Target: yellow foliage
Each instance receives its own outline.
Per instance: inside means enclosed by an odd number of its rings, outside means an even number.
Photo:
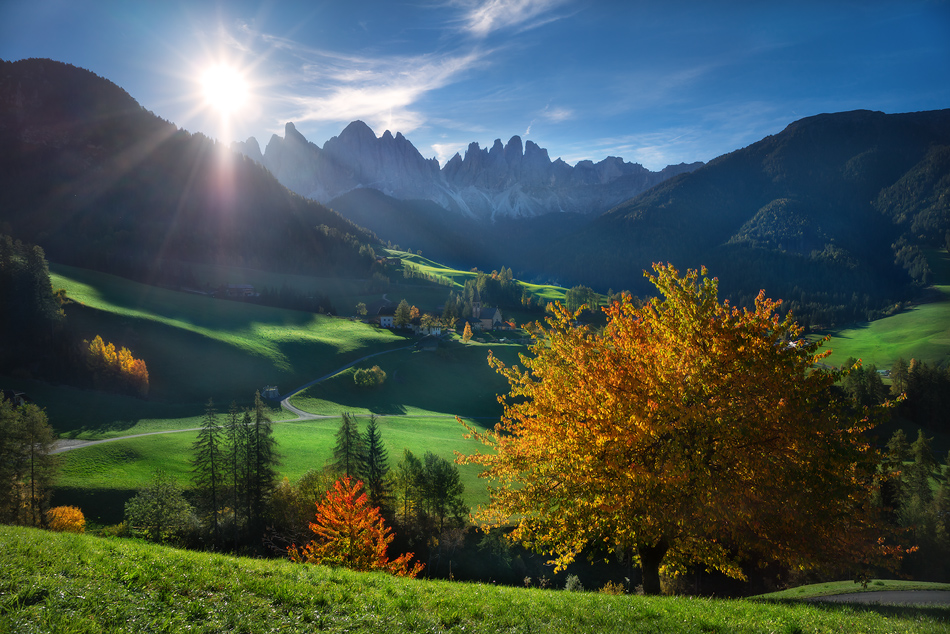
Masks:
[[[79,508],[72,506],[59,506],[50,509],[46,514],[48,526],[51,531],[61,532],[84,533],[85,529],[85,519],[83,513]]]
[[[781,562],[878,562],[891,553],[876,543],[883,530],[868,502],[878,458],[862,434],[872,423],[868,412],[855,412],[833,387],[844,372],[823,369],[815,364],[829,353],[802,339],[802,330],[789,315],[783,319],[775,312],[779,304],[760,293],[753,308],[740,310],[717,300],[718,281],[691,269],[682,278],[673,266],[655,265],[656,276],[648,276],[661,294],[642,306],[627,295],[606,308],[607,324],[602,330],[576,324],[577,315],[558,304],[544,326],[532,332],[535,342],[520,366],[508,367],[492,355],[488,362],[509,380],[509,394],[499,398],[506,408],[501,423],[487,433],[468,427],[491,451],[458,458],[485,467],[482,476],[490,481],[490,504],[475,517],[488,527],[516,523],[512,538],[550,556],[560,570],[587,546],[597,544],[630,557],[651,573],[649,592],[659,592],[659,567],[674,573],[699,562],[737,578],[743,577],[739,557],[752,553]]]

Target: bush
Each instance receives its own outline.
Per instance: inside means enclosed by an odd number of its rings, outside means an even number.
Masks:
[[[584,591],[584,587],[577,575],[568,575],[566,579],[565,586],[565,590],[571,592],[580,592]]]
[[[367,388],[372,388],[377,387],[385,381],[387,377],[386,373],[378,365],[368,369],[358,369],[354,375],[354,382],[358,387]]]
[[[621,595],[625,594],[624,586],[618,582],[614,582],[610,581],[605,584],[598,592],[603,594],[612,595]]]
[[[47,521],[50,530],[58,532],[85,533],[85,519],[83,513],[79,508],[72,506],[59,506],[51,509],[47,512]]]

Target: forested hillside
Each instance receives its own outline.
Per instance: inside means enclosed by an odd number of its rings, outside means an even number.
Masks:
[[[719,158],[692,173],[679,176],[606,213],[579,234],[563,239],[549,268],[568,279],[638,291],[646,288],[639,273],[655,261],[671,261],[681,268],[706,264],[722,281],[723,291],[745,304],[763,287],[813,324],[827,325],[882,316],[896,303],[911,298],[915,285],[930,281],[922,248],[944,244],[950,223],[950,110],[894,115],[864,111],[815,116],[793,123],[780,133]]]
[[[190,134],[144,110],[123,89],[87,71],[63,63],[36,59],[0,63],[0,221],[7,234],[42,245],[51,259],[150,281],[180,275],[180,262],[217,262],[283,271],[358,275],[369,273],[374,261],[371,250],[363,246],[377,243],[375,236],[321,205],[291,193],[259,165],[200,134]]]

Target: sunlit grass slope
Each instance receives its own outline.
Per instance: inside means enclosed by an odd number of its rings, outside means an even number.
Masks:
[[[651,598],[518,588],[441,581],[413,580],[271,560],[256,560],[185,551],[128,541],[49,533],[33,529],[0,527],[0,631],[48,633],[76,632],[379,632],[552,633],[579,632],[616,633],[800,632],[937,633],[950,631],[947,611],[922,608],[860,608],[835,605],[789,604],[686,598]]]
[[[477,273],[470,271],[464,271],[451,268],[410,252],[399,251],[389,249],[385,250],[390,257],[399,258],[405,265],[406,263],[422,272],[451,282],[451,288],[457,291],[462,288],[467,280],[477,278]],[[567,290],[560,286],[532,284],[521,282],[524,287],[535,297],[542,298],[547,302],[558,301],[563,301]]]
[[[772,600],[776,601],[801,600],[834,595],[868,592],[893,591],[916,591],[927,590],[950,591],[950,583],[940,583],[904,580],[888,580],[878,579],[869,581],[866,587],[853,581],[841,581],[804,585],[750,598],[760,600]]]
[[[950,258],[946,251],[933,251],[928,254],[928,260],[933,271],[935,284],[927,295],[928,301],[917,304],[893,316],[847,328],[829,332],[833,339],[825,345],[833,351],[826,361],[834,365],[841,365],[850,357],[862,359],[865,364],[873,364],[879,369],[889,369],[896,360],[901,357],[908,361],[913,358],[932,364],[945,365],[950,359],[950,280]]]
[[[267,384],[276,384],[285,392],[367,353],[405,344],[403,338],[393,333],[356,322],[296,311],[276,309],[177,292],[131,282],[121,278],[85,270],[52,265],[53,288],[63,287],[77,304],[66,307],[71,326],[84,335],[101,334],[104,339],[129,347],[135,356],[145,359],[150,375],[150,400],[174,402],[205,402],[210,396],[221,402],[244,397]]]

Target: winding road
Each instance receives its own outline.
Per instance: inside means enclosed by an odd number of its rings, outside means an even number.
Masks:
[[[359,358],[327,374],[286,393],[281,395],[281,406],[295,414],[297,418],[274,421],[275,424],[311,420],[338,418],[339,414],[329,415],[319,415],[306,412],[291,405],[290,398],[299,392],[330,378],[351,367],[368,359],[381,355],[414,348],[414,344],[374,353]],[[60,439],[55,442],[54,448],[50,453],[55,454],[74,449],[105,443],[134,438],[157,435],[198,431],[200,428],[186,428],[182,429],[167,430],[128,435],[105,439],[95,440]]]

